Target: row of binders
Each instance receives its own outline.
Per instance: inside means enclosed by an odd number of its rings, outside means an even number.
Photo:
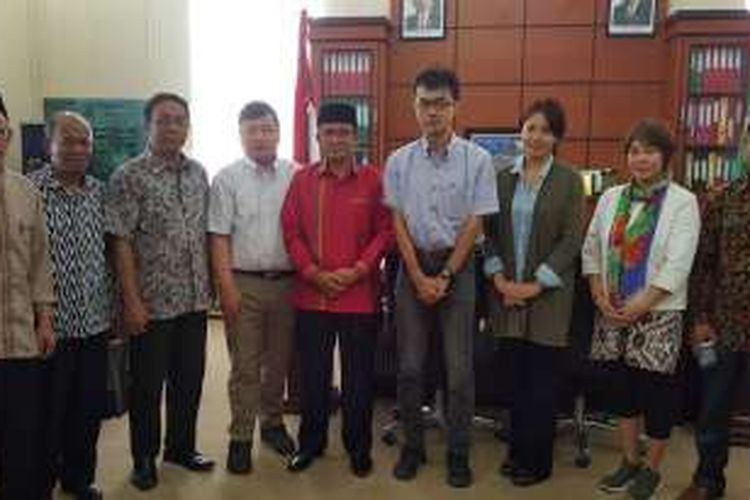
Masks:
[[[685,184],[689,187],[693,188],[698,187],[711,187],[723,185],[743,177],[746,167],[735,151],[713,152],[708,153],[691,151],[686,154],[685,159]]]
[[[725,45],[715,45],[713,46],[703,46],[694,48],[690,51],[689,64],[689,89],[692,94],[709,93],[737,93],[742,92],[743,70],[746,58],[745,50],[741,46]]]
[[[717,97],[715,98],[690,98],[685,109],[685,134],[689,146],[726,146],[736,144],[741,134],[744,123],[744,101],[739,97]]]
[[[373,64],[371,52],[359,50],[354,51],[350,50],[324,52],[322,56],[322,83],[325,95],[370,95]]]

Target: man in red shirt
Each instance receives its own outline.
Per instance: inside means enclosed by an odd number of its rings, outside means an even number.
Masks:
[[[378,273],[383,255],[392,244],[393,236],[389,210],[383,204],[381,170],[373,166],[357,166],[354,154],[357,126],[355,109],[347,104],[332,103],[321,106],[318,118],[318,139],[322,161],[301,169],[292,180],[282,210],[284,240],[296,272],[292,302],[297,312],[297,347],[301,354],[302,406],[298,452],[289,463],[288,470],[297,472],[308,468],[326,448],[329,416],[329,395],[334,345],[338,336],[341,357],[343,428],[344,445],[349,455],[352,473],[363,478],[373,469],[371,462],[374,353],[377,333]]]

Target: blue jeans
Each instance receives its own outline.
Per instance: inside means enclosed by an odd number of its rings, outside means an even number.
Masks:
[[[711,367],[701,371],[701,390],[700,409],[695,436],[696,446],[699,456],[699,463],[693,479],[696,484],[708,489],[712,496],[722,496],[726,485],[724,470],[728,462],[729,452],[729,427],[730,415],[738,385],[741,381],[748,357],[746,353],[719,349],[717,363]]]

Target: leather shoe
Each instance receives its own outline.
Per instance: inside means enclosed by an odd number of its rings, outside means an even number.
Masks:
[[[464,488],[470,486],[473,481],[473,474],[469,462],[468,454],[461,452],[449,452],[447,458],[447,482],[451,487],[458,488]]]
[[[94,486],[90,485],[82,488],[67,488],[64,486],[62,486],[62,491],[68,495],[71,496],[77,500],[102,500],[103,496],[102,492]]]
[[[144,459],[136,461],[130,477],[131,484],[140,491],[145,491],[153,489],[158,483],[158,481],[154,459]]]
[[[215,466],[215,462],[204,455],[196,451],[185,454],[177,454],[165,451],[163,459],[166,462],[183,467],[191,471],[198,472],[207,472],[212,470]]]
[[[499,470],[500,475],[507,478],[511,478],[513,476],[516,466],[514,462],[509,458],[506,458],[502,463]]]
[[[689,486],[689,487],[682,491],[680,495],[677,498],[677,500],[710,500],[720,498],[720,496],[712,495],[707,488],[698,485],[694,483]]]
[[[233,474],[249,474],[252,470],[251,443],[246,441],[230,440],[226,465],[226,470]]]
[[[516,469],[511,476],[511,482],[518,487],[529,487],[546,481],[551,475],[550,473],[536,473],[521,469]]]
[[[393,470],[393,476],[400,480],[410,480],[416,477],[419,467],[426,463],[426,459],[424,450],[415,449],[407,447],[403,447],[401,451],[399,459]]]
[[[288,463],[287,468],[290,472],[300,472],[305,470],[310,467],[315,460],[322,455],[322,452],[316,451],[300,451],[292,456]]]
[[[296,450],[296,446],[293,440],[288,433],[284,425],[277,426],[261,429],[261,438],[262,442],[269,446],[280,455],[288,457],[293,456]]]
[[[372,471],[373,467],[373,463],[371,458],[369,454],[362,454],[364,455],[352,456],[350,458],[350,468],[353,474],[358,477],[363,478],[369,476]]]

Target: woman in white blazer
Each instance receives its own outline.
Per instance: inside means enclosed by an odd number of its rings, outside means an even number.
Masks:
[[[659,467],[664,455],[677,409],[677,396],[675,371],[682,343],[682,316],[687,304],[687,286],[700,231],[700,219],[697,201],[693,194],[670,180],[668,165],[674,150],[673,142],[667,129],[656,120],[646,119],[636,125],[624,143],[630,182],[611,188],[601,196],[587,232],[582,253],[584,275],[589,279],[592,297],[597,307],[591,357],[606,366],[608,376],[614,377],[609,385],[614,408],[618,416],[623,459],[618,469],[600,480],[600,489],[610,493],[626,492],[633,499],[650,499],[660,483]],[[639,422],[642,416],[649,442],[648,452],[642,464],[638,451]]]

